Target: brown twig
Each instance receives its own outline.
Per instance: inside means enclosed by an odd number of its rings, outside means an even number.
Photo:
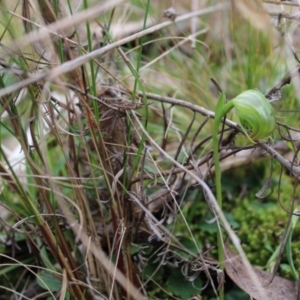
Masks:
[[[292,1],[288,1],[274,0],[264,0],[261,2],[272,4],[279,5],[283,5],[292,6],[299,7],[300,5],[297,3]]]
[[[272,89],[268,91],[265,95],[267,98],[270,97],[271,97],[271,95],[281,90],[282,87],[291,83],[292,78],[296,77],[300,75],[300,67],[298,67],[294,69],[293,70],[288,72],[279,83],[275,85]]]

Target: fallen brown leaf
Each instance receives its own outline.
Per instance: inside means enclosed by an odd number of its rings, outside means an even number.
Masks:
[[[272,279],[273,275],[259,269],[252,267],[252,270],[248,270],[243,263],[239,255],[235,254],[229,247],[230,246],[225,246],[226,260],[224,264],[224,267],[227,274],[234,282],[235,284],[252,297],[257,300],[297,300],[297,283],[280,277],[276,276]],[[258,280],[261,284],[261,286],[255,285],[250,275],[250,271],[256,276]],[[266,295],[264,299],[261,298],[261,293]]]

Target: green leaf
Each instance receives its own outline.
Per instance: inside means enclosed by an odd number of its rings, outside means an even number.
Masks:
[[[227,292],[226,292],[225,296],[225,300],[248,300],[250,299],[249,295],[240,289],[238,288],[233,288],[233,289]],[[210,298],[210,300],[219,300],[216,298]]]
[[[150,261],[146,266],[143,271],[142,275],[144,279],[148,279],[151,278],[154,280],[160,281],[162,279],[163,275],[163,269],[162,267],[158,267],[158,265],[153,263],[153,260],[150,260]]]
[[[215,112],[217,114],[215,115],[219,115],[222,114],[224,106],[225,106],[226,97],[224,93],[221,93],[219,97]]]
[[[199,292],[199,291],[202,287],[202,283],[200,279],[201,278],[196,278],[194,282],[194,287],[192,282],[188,281],[184,281],[183,275],[181,273],[179,269],[177,270],[173,270],[169,277],[168,278],[167,287],[168,285],[168,290],[175,294],[177,296],[182,298],[183,299],[189,299],[192,295],[200,293]]]
[[[240,225],[235,219],[232,213],[226,213],[224,214],[228,222],[234,230],[235,229],[236,229],[240,227]]]
[[[286,264],[280,264],[280,269],[286,272],[287,273],[292,273],[292,269],[290,265]]]
[[[43,269],[42,271],[38,273],[37,282],[39,286],[46,290],[49,290],[53,292],[59,291],[61,288],[61,281],[56,278]]]
[[[184,238],[179,241],[182,243],[183,247],[184,246],[192,252],[196,254],[198,254],[198,250],[196,246],[194,241],[189,238]],[[200,241],[197,240],[196,242],[199,249],[203,248],[203,246]],[[187,258],[189,257],[184,255],[188,255],[186,253],[184,254],[182,254],[182,256]]]
[[[249,295],[240,289],[238,288],[234,288],[225,294],[225,300],[247,300],[249,299]]]

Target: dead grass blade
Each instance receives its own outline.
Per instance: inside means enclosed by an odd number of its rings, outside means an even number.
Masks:
[[[2,97],[26,86],[43,79],[54,80],[63,74],[74,70],[93,59],[102,55],[111,50],[137,39],[146,35],[150,34],[170,25],[195,17],[211,13],[216,11],[226,9],[226,5],[221,4],[200,10],[196,12],[189,13],[177,18],[175,22],[169,21],[164,22],[141,31],[138,33],[130,36],[108,45],[66,62],[56,67],[49,71],[33,76],[15,84],[2,89],[0,92],[0,97]],[[69,18],[65,18],[36,31],[34,31],[27,35],[26,38],[21,39],[8,46],[6,49],[25,47],[26,46],[37,42],[45,37],[50,33],[55,33],[59,30],[66,28],[68,28],[81,23],[89,19],[86,14],[81,15],[78,13],[82,18],[73,17],[77,19],[74,20]],[[0,49],[0,55],[10,55],[12,50],[6,50]]]
[[[246,0],[234,0],[233,3],[234,5],[244,18],[248,20],[253,26],[260,30],[268,30],[268,28],[270,28],[271,23],[268,15],[263,6],[261,1],[259,0],[254,0],[250,1]]]

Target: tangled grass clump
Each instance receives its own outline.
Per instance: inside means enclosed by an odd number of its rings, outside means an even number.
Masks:
[[[297,276],[299,226],[290,212],[297,214],[298,184],[300,173],[298,166],[298,114],[297,91],[290,83],[299,73],[299,67],[292,71],[287,68],[286,41],[277,30],[289,30],[289,24],[285,23],[285,29],[277,24],[290,18],[285,14],[275,15],[259,2],[244,1],[244,10],[235,0],[231,6],[226,2],[208,1],[205,7],[198,7],[197,1],[173,1],[169,8],[161,1],[114,0],[110,1],[24,0],[17,3],[3,3],[0,57],[0,176],[1,180],[0,203],[0,299],[10,299],[14,297],[56,299],[214,299],[253,297],[264,299],[265,289],[253,296],[249,290],[240,291],[238,281],[230,280],[226,250],[230,241],[240,254],[252,287],[257,284],[258,277],[244,254],[245,249],[251,262],[277,273],[275,261],[280,262],[280,274]],[[234,104],[239,112],[242,90],[263,100],[272,119],[246,131],[254,122],[245,120],[245,116],[253,117],[256,106],[241,117],[241,126],[234,122],[229,108]],[[255,192],[260,198],[271,189],[271,184],[282,191],[278,200],[271,192],[264,200],[255,200]],[[282,170],[274,168],[266,179],[269,161],[276,162],[287,173],[281,176]],[[288,251],[270,259],[284,240]],[[217,101],[219,92],[234,100],[228,103]],[[253,186],[246,171],[248,167],[255,170]],[[276,27],[269,22],[272,16],[276,19]],[[263,130],[263,137],[257,134],[256,128]],[[219,114],[220,105],[227,110]],[[266,161],[259,166],[256,161]]]

